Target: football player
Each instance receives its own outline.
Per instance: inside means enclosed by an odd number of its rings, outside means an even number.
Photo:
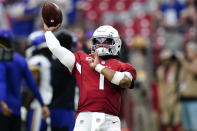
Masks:
[[[121,46],[121,40],[118,31],[111,26],[107,25],[101,26],[93,32],[92,41],[91,55],[86,54],[82,52],[73,53],[65,48],[61,46],[59,42],[53,34],[52,31],[56,30],[60,25],[53,27],[49,27],[43,22],[45,33],[46,42],[48,47],[51,51],[68,69],[75,77],[79,88],[79,99],[77,115],[74,131],[120,131],[120,120],[118,116],[120,111],[121,99],[123,91],[127,88],[133,88],[136,77],[136,71],[130,64],[121,62],[117,59],[120,52]]]
[[[39,89],[39,91],[43,99],[43,101],[45,105],[49,105],[52,99],[52,95],[51,76],[51,63],[52,55],[48,48],[47,49],[44,33],[43,31],[34,31],[36,32],[32,32],[29,36],[29,44],[31,44],[30,48],[29,46],[28,52],[30,49],[32,52],[32,56],[28,58],[28,63],[30,70],[31,70],[37,85]],[[28,121],[28,131],[43,131],[47,129],[47,125],[45,120],[43,119],[42,118],[42,110],[41,105],[40,105],[38,100],[37,99],[33,99],[32,104],[31,102]]]
[[[32,74],[29,69],[27,65],[27,63],[24,57],[18,53],[14,52],[13,53],[13,58],[10,62],[5,62],[1,61],[0,64],[4,64],[4,68],[0,68],[5,70],[0,71],[5,74],[7,78],[4,78],[4,82],[7,82],[4,84],[4,88],[5,89],[1,90],[1,94],[0,105],[1,103],[0,110],[0,129],[4,131],[21,131],[21,104],[22,106],[21,97],[21,88],[22,82],[24,79],[27,85],[31,90],[39,102],[42,108],[42,114],[44,118],[48,117],[50,113],[48,108],[45,105],[34,80]],[[8,30],[1,29],[0,32],[0,46],[3,48],[7,49],[11,49],[11,42],[13,38],[11,35],[12,33]],[[4,96],[3,98],[1,97]]]

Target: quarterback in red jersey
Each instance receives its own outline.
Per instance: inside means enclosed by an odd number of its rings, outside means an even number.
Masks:
[[[121,62],[116,59],[120,52],[121,45],[121,41],[119,36],[118,31],[111,26],[107,25],[101,26],[97,29],[95,31],[92,37],[92,52],[90,56],[82,52],[73,53],[65,48],[61,46],[61,44],[55,37],[52,32],[57,29],[60,25],[56,27],[47,27],[43,21],[44,26],[46,41],[48,47],[51,51],[69,70],[75,77],[79,88],[79,95],[78,114],[75,125],[74,131],[120,131],[120,121],[118,115],[120,111],[121,99],[123,91],[127,88],[133,88],[136,77],[136,71],[130,64]]]

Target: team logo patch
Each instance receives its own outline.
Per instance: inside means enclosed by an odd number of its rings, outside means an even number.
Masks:
[[[101,121],[101,119],[100,118],[96,118],[96,121],[97,123]]]

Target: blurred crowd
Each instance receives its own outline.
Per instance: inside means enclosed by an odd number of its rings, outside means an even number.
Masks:
[[[129,63],[133,65],[137,71],[137,80],[135,84],[135,88],[131,90],[127,90],[122,101],[122,112],[120,113],[123,131],[197,131],[197,52],[197,0],[51,0],[58,4],[62,10],[64,18],[61,26],[61,30],[66,29],[74,41],[72,47],[73,51],[80,50],[90,54],[91,44],[91,37],[94,29],[101,25],[108,24],[114,26],[120,33],[123,45],[121,51],[121,60]],[[31,33],[38,30],[42,30],[41,13],[42,4],[47,0],[0,0],[0,29],[9,29],[13,34],[13,49],[23,55],[28,60],[35,55],[32,45],[32,38],[36,38]],[[75,111],[77,106],[77,87],[75,93]],[[23,115],[23,122],[26,122],[26,118]],[[50,54],[49,62],[51,62],[52,57]],[[30,94],[26,93],[24,99]],[[38,50],[38,46],[35,48]]]

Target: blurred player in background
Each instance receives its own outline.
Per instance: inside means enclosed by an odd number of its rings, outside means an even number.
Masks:
[[[0,92],[1,90],[0,95],[0,108],[2,108],[2,111],[0,115],[0,120],[1,120],[3,116],[1,115],[5,115],[6,116],[10,114],[11,112],[11,110],[10,110],[5,102],[7,95],[6,97],[7,81],[7,76],[6,78],[7,73],[6,66],[6,62],[8,62],[12,60],[13,58],[13,54],[10,48],[9,50],[8,47],[10,47],[10,42],[11,36],[10,39],[7,35],[8,38],[7,39],[3,37],[2,38],[3,34],[8,34],[1,31],[0,44],[0,72],[1,70],[0,77]],[[10,57],[7,57],[6,53],[7,55],[8,53]],[[3,43],[5,44],[2,44]]]
[[[36,31],[32,33],[31,33],[29,37],[29,41],[31,45],[30,48],[31,51],[32,49],[32,57],[28,58],[28,64],[33,75],[40,92],[41,95],[43,99],[43,101],[45,105],[49,105],[51,101],[52,97],[51,75],[51,65],[52,55],[46,45],[46,41],[45,39],[44,32],[40,31]],[[30,109],[28,117],[28,131],[43,131],[47,129],[47,125],[45,120],[43,119],[42,118],[42,112],[41,107],[39,103],[36,99],[33,99],[33,101],[30,106],[31,109]]]
[[[4,131],[20,131],[21,129],[21,119],[20,114],[21,114],[20,110],[21,106],[21,96],[20,92],[22,80],[24,79],[38,100],[42,107],[43,115],[45,119],[49,114],[49,109],[45,106],[44,105],[43,101],[37,87],[32,75],[25,60],[21,55],[15,52],[13,54],[13,60],[9,62],[4,62],[5,67],[6,71],[6,82],[7,87],[3,89],[5,90],[1,90],[1,92],[0,96],[4,96],[5,97],[1,100],[0,113],[0,129]],[[11,49],[11,44],[12,36],[10,31],[6,30],[0,30],[0,39],[1,47],[9,49]],[[5,71],[1,71],[4,72],[5,74]]]
[[[95,30],[92,40],[92,54],[88,55],[82,52],[73,53],[67,49],[61,46],[59,42],[56,38],[51,31],[56,30],[60,25],[53,27],[49,27],[43,22],[44,26],[45,34],[47,45],[52,52],[68,69],[75,77],[79,88],[79,101],[76,121],[74,131],[94,131],[98,130],[109,131],[120,131],[120,120],[118,116],[120,112],[121,99],[123,91],[127,88],[133,88],[136,77],[136,71],[132,66],[127,63],[123,63],[117,60],[118,56],[120,52],[121,45],[121,41],[119,36],[118,31],[111,26],[106,25],[102,26]]]
[[[73,131],[74,127],[74,98],[75,92],[76,82],[73,76],[72,77],[68,70],[57,58],[52,61],[52,68],[51,66],[52,72],[52,78],[53,96],[52,101],[50,105],[51,117],[51,123],[52,131]],[[63,31],[59,31],[55,34],[58,40],[60,41],[61,45],[69,50],[72,50],[76,42],[75,43],[71,33],[65,30],[61,30]]]

